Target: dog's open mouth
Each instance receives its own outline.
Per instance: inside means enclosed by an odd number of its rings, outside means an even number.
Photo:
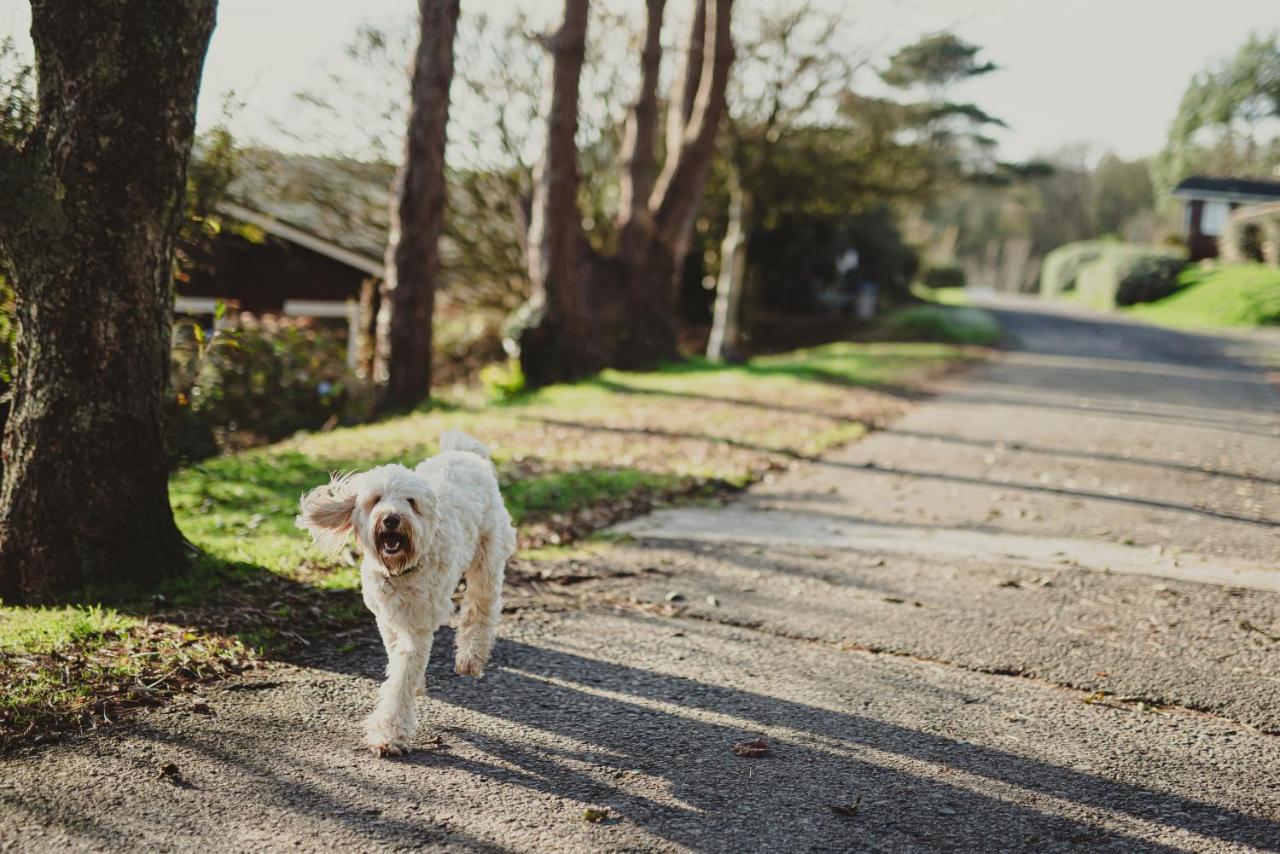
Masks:
[[[377,540],[377,544],[380,551],[385,555],[391,556],[399,554],[405,548],[406,540],[404,536],[394,531],[386,531],[378,535]]]

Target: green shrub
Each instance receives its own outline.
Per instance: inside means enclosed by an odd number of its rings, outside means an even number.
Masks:
[[[921,283],[925,286],[934,290],[948,288],[962,288],[966,286],[966,275],[962,268],[953,264],[945,264],[943,265],[931,265],[926,268],[921,278]]]
[[[346,367],[345,336],[336,330],[302,321],[269,318],[257,319],[245,314],[226,338],[210,339],[190,326],[180,327],[180,342],[174,349],[173,372],[179,412],[173,438],[180,456],[195,458],[207,455],[207,443],[201,438],[200,426],[216,435],[221,446],[239,447],[284,438],[298,431],[365,420],[372,410],[373,396],[368,385],[354,376]]]
[[[1095,308],[1108,309],[1120,304],[1133,304],[1146,294],[1148,299],[1166,296],[1176,290],[1176,274],[1185,263],[1182,255],[1175,250],[1120,243],[1106,244],[1096,258],[1080,267],[1076,279],[1076,291],[1079,298]],[[1121,286],[1126,280],[1130,283],[1122,295]],[[1119,303],[1119,298],[1130,302]]]
[[[896,311],[886,317],[884,327],[887,335],[894,339],[945,342],[981,345],[994,344],[1000,339],[1002,332],[999,322],[991,313],[974,308],[925,305],[907,308]]]
[[[1171,295],[1179,289],[1178,278],[1185,266],[1185,261],[1178,257],[1163,255],[1147,255],[1133,258],[1126,268],[1121,264],[1114,300],[1117,306],[1126,306],[1159,300]]]
[[[1083,268],[1097,260],[1112,243],[1101,241],[1082,241],[1067,244],[1051,251],[1045,257],[1042,263],[1040,278],[1040,293],[1043,298],[1056,298],[1076,290],[1078,277]]]
[[[482,385],[490,398],[496,400],[504,400],[516,397],[526,390],[526,381],[519,360],[514,358],[504,362],[490,363],[480,370],[479,377]]]

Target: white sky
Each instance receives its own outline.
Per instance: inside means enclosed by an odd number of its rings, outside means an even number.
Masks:
[[[1013,159],[1048,152],[1068,143],[1085,142],[1130,158],[1158,151],[1189,77],[1208,63],[1229,56],[1252,31],[1267,34],[1280,27],[1280,4],[1275,0],[889,0],[866,0],[847,4],[864,42],[882,55],[922,34],[947,29],[985,48],[987,57],[1003,68],[955,93],[1009,122],[1011,130],[1002,135],[1002,157]],[[285,118],[293,107],[293,93],[317,82],[317,70],[349,40],[361,19],[400,19],[415,12],[415,0],[221,0],[218,23],[207,60],[200,123],[216,121],[223,92],[233,89],[246,104],[235,129],[256,141],[290,147],[272,127],[272,118]],[[518,2],[540,19],[551,19],[562,0],[462,0],[462,15],[487,11],[498,17]],[[25,45],[30,12],[27,0],[0,0],[0,37],[12,33]],[[683,4],[675,0],[668,5],[674,13]]]

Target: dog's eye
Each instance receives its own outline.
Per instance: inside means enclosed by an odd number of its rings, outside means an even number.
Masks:
[[[380,495],[375,495],[370,497],[369,503],[370,507],[375,506],[380,503],[382,499]]]
[[[418,509],[416,500],[411,497],[407,499],[407,503],[412,511],[417,512],[417,508]]]

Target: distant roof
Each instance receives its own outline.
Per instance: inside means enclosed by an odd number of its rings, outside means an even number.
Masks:
[[[1194,176],[1181,181],[1173,191],[1172,195],[1176,197],[1204,199],[1216,199],[1234,201],[1266,201],[1280,199],[1280,182],[1250,179]]]
[[[379,263],[385,250],[389,228],[390,187],[395,169],[394,165],[341,158],[286,154],[269,150],[251,148],[240,151],[236,164],[236,176],[229,188],[229,195],[232,202],[268,218],[278,224]],[[293,241],[293,235],[267,227],[261,222],[253,222],[269,233]]]
[[[232,202],[224,201],[218,205],[221,212],[235,219],[258,227],[268,234],[304,247],[355,269],[380,278],[385,275],[384,262],[355,251],[349,250],[316,235],[292,226],[273,217]]]

